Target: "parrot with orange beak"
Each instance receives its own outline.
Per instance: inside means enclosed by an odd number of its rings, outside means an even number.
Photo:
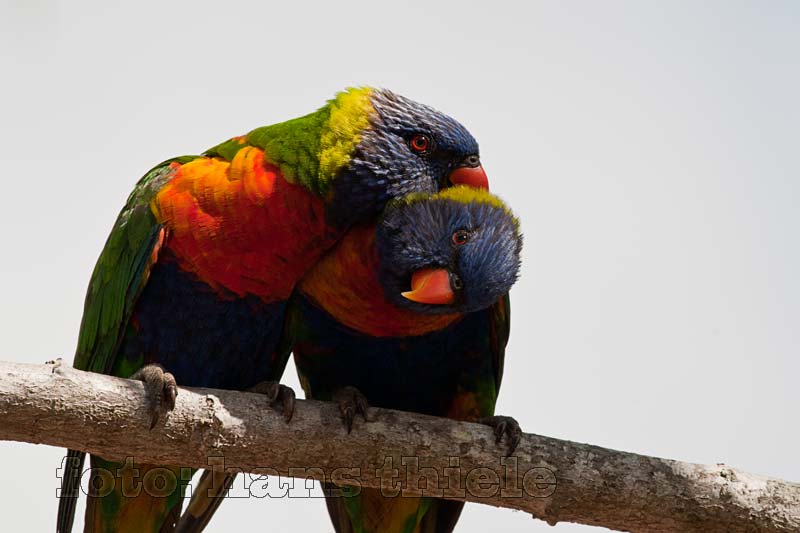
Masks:
[[[513,452],[522,432],[511,417],[493,416],[502,376],[504,355],[510,327],[509,290],[518,277],[522,241],[517,220],[501,201],[483,190],[455,187],[432,196],[416,195],[389,205],[377,227],[353,229],[301,282],[288,314],[288,325],[292,333],[296,367],[307,398],[338,401],[344,424],[349,432],[357,415],[367,420],[368,405],[489,424],[494,428],[498,441],[506,437],[506,453]],[[378,490],[364,489],[349,497],[349,489],[342,487],[343,497],[327,497],[328,510],[337,533],[379,533],[448,532],[453,530],[464,503],[430,498],[384,497]]]

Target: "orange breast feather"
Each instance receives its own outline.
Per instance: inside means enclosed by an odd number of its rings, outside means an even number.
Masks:
[[[324,223],[324,202],[303,187],[286,182],[277,167],[265,161],[263,152],[257,148],[245,147],[230,162],[216,158],[199,158],[183,165],[172,163],[176,170],[174,177],[159,191],[151,206],[157,218],[168,230],[165,246],[177,259],[181,267],[221,292],[241,296],[253,294],[268,302],[287,299],[295,284],[337,238],[336,232]]]

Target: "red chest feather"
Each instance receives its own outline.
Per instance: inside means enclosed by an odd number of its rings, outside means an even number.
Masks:
[[[176,256],[181,267],[216,289],[242,296],[249,293],[268,301],[287,299],[296,282],[336,240],[338,233],[324,223],[324,202],[303,187],[286,182],[277,167],[265,161],[263,151],[252,147],[245,147],[239,151],[231,162],[214,158],[199,158],[183,165],[175,163],[176,173],[157,195],[151,206],[158,219],[168,230],[165,246]]]

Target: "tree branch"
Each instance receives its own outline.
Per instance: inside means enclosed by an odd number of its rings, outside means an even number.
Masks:
[[[148,430],[144,390],[139,382],[79,371],[65,366],[0,363],[0,439],[52,445],[81,450],[119,461],[133,456],[136,463],[206,467],[224,456],[225,466],[253,473],[335,480],[340,484],[384,489],[387,495],[431,495],[521,510],[550,523],[568,521],[634,532],[800,532],[800,485],[745,473],[723,465],[706,466],[644,456],[525,433],[514,457],[502,458],[504,445],[496,446],[491,430],[485,426],[408,413],[372,408],[369,423],[357,422],[349,436],[342,427],[337,407],[323,402],[298,401],[293,420],[288,424],[268,406],[263,395],[207,389],[180,389],[174,411],[152,431]]]

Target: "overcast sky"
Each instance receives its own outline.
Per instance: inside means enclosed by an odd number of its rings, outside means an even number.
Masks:
[[[57,356],[72,359],[89,274],[120,207],[140,174],[167,157],[201,151],[228,137],[312,111],[342,87],[365,84],[386,87],[454,115],[476,135],[493,190],[507,200],[520,216],[525,236],[522,276],[512,292],[512,332],[498,412],[515,416],[526,431],[652,455],[705,463],[725,462],[749,471],[799,481],[800,329],[800,154],[798,139],[800,79],[800,4],[793,2],[483,2],[359,3],[243,2],[127,3],[2,0],[0,11],[0,180],[2,184],[0,288],[0,359],[38,363]],[[61,449],[1,442],[5,481],[0,485],[3,530],[53,530]],[[227,501],[208,531],[231,531],[257,524],[275,531],[332,531],[321,499]],[[551,531],[550,527],[522,513],[469,504],[458,531]],[[597,531],[584,526],[558,525],[557,533]],[[300,389],[291,363],[284,381]]]

